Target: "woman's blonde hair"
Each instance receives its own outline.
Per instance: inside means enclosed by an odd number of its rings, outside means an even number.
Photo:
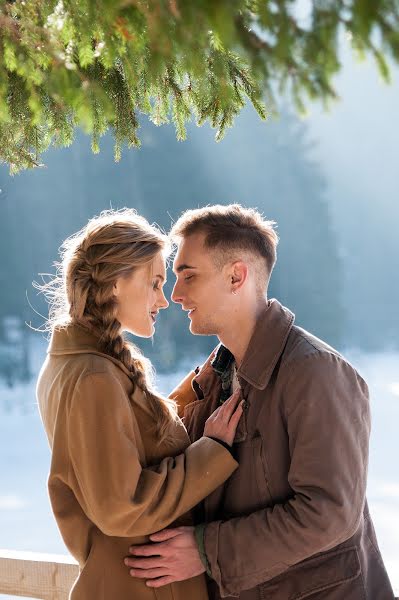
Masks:
[[[99,350],[121,361],[129,371],[134,385],[142,390],[154,412],[156,420],[156,429],[160,442],[168,437],[169,426],[176,417],[175,403],[156,394],[152,387],[152,370],[150,362],[142,355],[139,349],[125,340],[121,333],[121,325],[117,318],[117,301],[114,295],[114,284],[117,278],[130,275],[138,267],[151,263],[156,255],[161,251],[166,256],[170,251],[168,239],[158,228],[150,224],[134,210],[125,208],[121,210],[108,210],[91,219],[86,226],[77,233],[65,240],[60,249],[61,262],[57,263],[57,277],[40,287],[50,302],[49,319],[47,325],[50,330],[72,324],[76,324],[88,329],[99,337]]]

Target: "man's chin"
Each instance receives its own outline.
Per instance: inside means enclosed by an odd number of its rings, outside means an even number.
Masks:
[[[207,336],[216,335],[215,331],[209,327],[199,325],[192,322],[190,322],[189,329],[190,333],[194,335],[202,335]]]

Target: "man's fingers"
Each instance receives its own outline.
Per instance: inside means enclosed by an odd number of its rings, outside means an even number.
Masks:
[[[172,583],[178,580],[174,577],[169,575],[166,576],[160,577],[156,579],[150,579],[146,581],[146,585],[149,587],[158,588]]]
[[[162,557],[157,556],[157,557],[146,558],[140,557],[126,557],[124,560],[125,565],[134,569],[151,569],[165,567],[164,560]]]
[[[147,544],[129,547],[129,553],[133,555],[140,556],[151,556],[162,555],[163,551],[167,548],[167,545],[163,543],[184,533],[186,527],[182,527],[176,528],[165,529],[150,535],[151,541],[158,543],[151,544]]]
[[[161,567],[162,568],[148,569],[130,569],[129,572],[132,577],[142,579],[155,579],[164,576],[168,576],[169,572],[167,568]]]
[[[169,529],[165,529],[150,535],[151,540],[156,542],[160,542],[168,540],[182,534],[183,532],[183,528],[171,528]]]
[[[164,544],[158,543],[159,544],[154,544],[137,546],[133,546],[129,547],[129,553],[135,556],[161,556],[163,552],[164,548]]]

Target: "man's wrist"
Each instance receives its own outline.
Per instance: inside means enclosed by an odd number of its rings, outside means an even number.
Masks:
[[[211,571],[210,569],[210,565],[207,558],[205,550],[205,542],[204,537],[206,524],[202,523],[194,527],[194,534],[198,549],[201,560],[207,572],[208,576],[212,577]]]

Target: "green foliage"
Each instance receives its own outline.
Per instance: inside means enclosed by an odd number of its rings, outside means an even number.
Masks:
[[[335,97],[332,79],[339,69],[338,40],[341,33],[346,33],[359,55],[372,53],[384,80],[390,80],[386,56],[399,63],[399,1],[394,0],[314,0],[308,20],[298,18],[294,0],[202,0],[102,0],[16,0],[12,2],[0,1],[0,162],[8,163],[12,172],[40,165],[40,156],[50,144],[69,145],[73,140],[75,126],[79,126],[92,135],[92,150],[98,153],[100,137],[110,128],[114,133],[116,161],[120,158],[123,145],[138,146],[138,112],[146,113],[157,126],[173,119],[178,139],[186,139],[186,122],[194,115],[198,124],[209,122],[216,130],[216,140],[221,139],[249,98],[262,119],[266,117],[265,100],[269,111],[274,109],[274,93],[276,89],[292,96],[299,110],[304,110],[308,97],[326,102]]]

